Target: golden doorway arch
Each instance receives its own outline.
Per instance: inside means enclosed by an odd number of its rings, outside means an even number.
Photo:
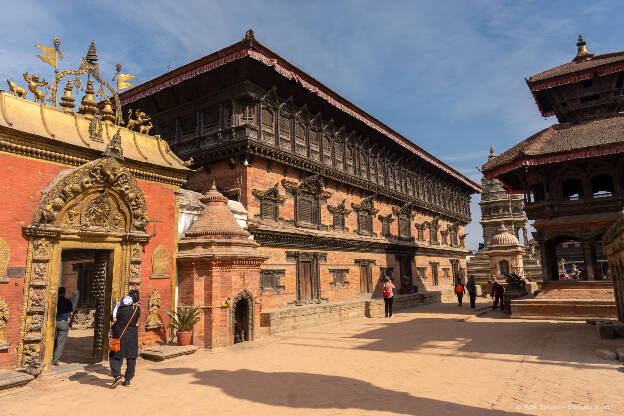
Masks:
[[[55,316],[62,250],[78,249],[105,250],[109,252],[112,263],[110,285],[107,289],[104,315],[108,316],[113,301],[126,294],[130,288],[139,288],[141,281],[141,268],[143,245],[151,237],[146,233],[147,213],[144,196],[135,179],[126,167],[113,157],[105,157],[88,163],[76,169],[60,173],[46,189],[31,224],[23,227],[23,234],[28,237],[28,250],[24,291],[22,320],[18,350],[18,365],[36,376],[50,363],[54,346]],[[103,352],[107,349],[105,333],[108,324],[99,327],[101,343],[98,348]]]

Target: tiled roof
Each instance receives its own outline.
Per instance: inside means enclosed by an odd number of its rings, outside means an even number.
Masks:
[[[605,65],[624,62],[624,51],[605,54],[596,55],[587,60],[577,62],[573,61],[547,70],[530,77],[528,80],[529,83],[534,83],[561,76],[593,69]]]
[[[612,153],[624,151],[615,146],[624,147],[624,117],[615,116],[608,118],[593,120],[578,124],[556,124],[541,131],[521,142],[499,155],[491,159],[483,165],[484,174],[522,160],[537,159],[549,156],[568,154],[573,152],[578,154],[578,158],[583,156],[580,152],[604,148],[615,148]],[[551,158],[540,162],[543,163],[555,162],[559,160]],[[589,157],[597,154],[584,153],[584,157]],[[531,164],[539,164],[538,160]]]
[[[481,192],[481,187],[476,183],[432,155],[382,122],[355,105],[260,43],[249,32],[244,39],[223,49],[161,75],[151,80],[127,90],[120,94],[121,104],[126,105],[156,93],[161,90],[167,88],[215,69],[226,64],[246,58],[251,58],[271,68],[282,76],[295,81],[333,106],[367,125],[400,145],[432,165],[440,169],[469,187],[474,192]]]

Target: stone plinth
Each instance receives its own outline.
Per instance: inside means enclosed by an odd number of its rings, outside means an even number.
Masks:
[[[584,320],[590,318],[612,318],[616,316],[616,307],[613,295],[613,289],[611,281],[575,281],[563,280],[561,281],[548,281],[544,282],[541,289],[536,297],[531,299],[519,299],[511,301],[511,318],[517,318]]]
[[[275,310],[263,311],[260,315],[260,325],[269,334],[276,334],[293,330],[363,317],[383,317],[385,314],[383,297],[374,299],[364,299],[355,301],[299,306]],[[402,310],[426,304],[439,303],[441,295],[437,290],[420,294],[394,295],[393,312]]]
[[[22,386],[28,383],[34,379],[32,375],[22,372],[10,370],[4,370],[0,369],[0,390],[5,389]]]
[[[141,355],[144,358],[158,361],[162,361],[168,359],[191,354],[195,352],[199,348],[192,345],[187,346],[167,345],[157,345],[142,350]]]

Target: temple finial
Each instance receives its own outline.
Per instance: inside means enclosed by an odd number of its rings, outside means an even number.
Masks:
[[[590,53],[589,53],[586,46],[586,42],[583,37],[579,32],[578,41],[576,44],[577,48],[578,48],[576,58],[575,56],[574,61],[585,60],[590,58],[594,55]]]
[[[246,32],[244,40],[248,40],[255,41],[254,31],[252,29],[248,29]]]
[[[497,155],[494,152],[493,147],[491,144],[490,149],[488,160],[491,159]]]
[[[88,52],[86,56],[86,60],[91,63],[94,63],[99,60],[98,59],[96,52],[96,47],[95,49],[94,41],[92,41],[89,48]]]
[[[211,191],[217,191],[215,180],[216,179],[213,179],[212,184],[210,190]]]

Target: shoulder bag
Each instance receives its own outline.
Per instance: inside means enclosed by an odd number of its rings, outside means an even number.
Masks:
[[[137,309],[135,305],[133,313],[130,319],[127,323],[119,338],[115,338],[111,337],[109,340],[109,350],[115,352],[121,351],[120,350],[120,342],[127,328],[132,321]]]

